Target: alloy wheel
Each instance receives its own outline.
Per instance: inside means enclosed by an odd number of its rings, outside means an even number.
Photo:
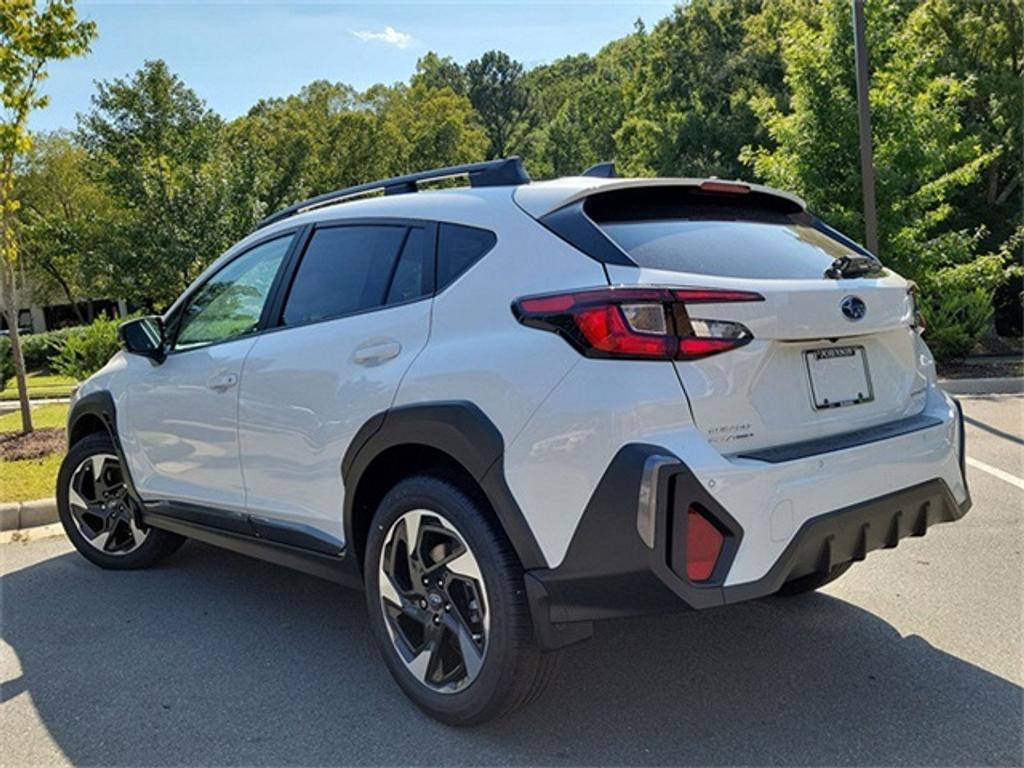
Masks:
[[[79,464],[71,475],[68,491],[68,499],[70,514],[77,530],[92,547],[108,555],[125,555],[134,551],[146,540],[148,529],[140,525],[137,518],[137,506],[128,491],[120,461],[116,455],[105,453],[99,453],[88,457]]]
[[[408,670],[422,684],[438,693],[456,693],[466,688],[479,674],[486,654],[490,619],[485,583],[477,559],[456,527],[439,513],[418,508],[401,514],[387,532],[381,552],[378,577],[380,605],[387,630],[396,651]]]

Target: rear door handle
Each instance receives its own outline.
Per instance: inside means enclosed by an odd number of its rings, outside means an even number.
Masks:
[[[233,373],[219,373],[211,377],[207,383],[209,388],[216,391],[222,392],[226,391],[237,384],[238,380],[237,374]]]
[[[353,355],[353,361],[360,365],[375,365],[397,357],[401,351],[401,345],[397,340],[389,339],[369,342],[357,347]]]

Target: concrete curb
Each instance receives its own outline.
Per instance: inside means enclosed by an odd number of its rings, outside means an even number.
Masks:
[[[940,386],[950,394],[957,395],[1012,394],[1024,393],[1024,377],[1004,377],[1003,378],[939,379]]]
[[[30,501],[0,504],[0,531],[17,530],[52,524],[59,521],[55,497]]]

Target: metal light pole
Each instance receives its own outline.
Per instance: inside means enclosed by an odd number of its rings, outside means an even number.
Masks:
[[[863,210],[866,243],[868,250],[877,255],[879,248],[878,239],[871,124],[868,90],[868,56],[865,35],[864,4],[865,0],[852,0],[853,10],[856,79],[863,203]]]

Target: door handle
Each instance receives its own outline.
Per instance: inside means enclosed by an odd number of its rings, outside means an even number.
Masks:
[[[355,363],[361,365],[375,365],[397,357],[401,351],[401,345],[397,340],[389,339],[388,340],[368,342],[356,348],[352,358]]]
[[[208,380],[207,384],[210,389],[220,392],[226,391],[237,384],[238,380],[237,374],[233,373],[221,373],[213,376]]]

